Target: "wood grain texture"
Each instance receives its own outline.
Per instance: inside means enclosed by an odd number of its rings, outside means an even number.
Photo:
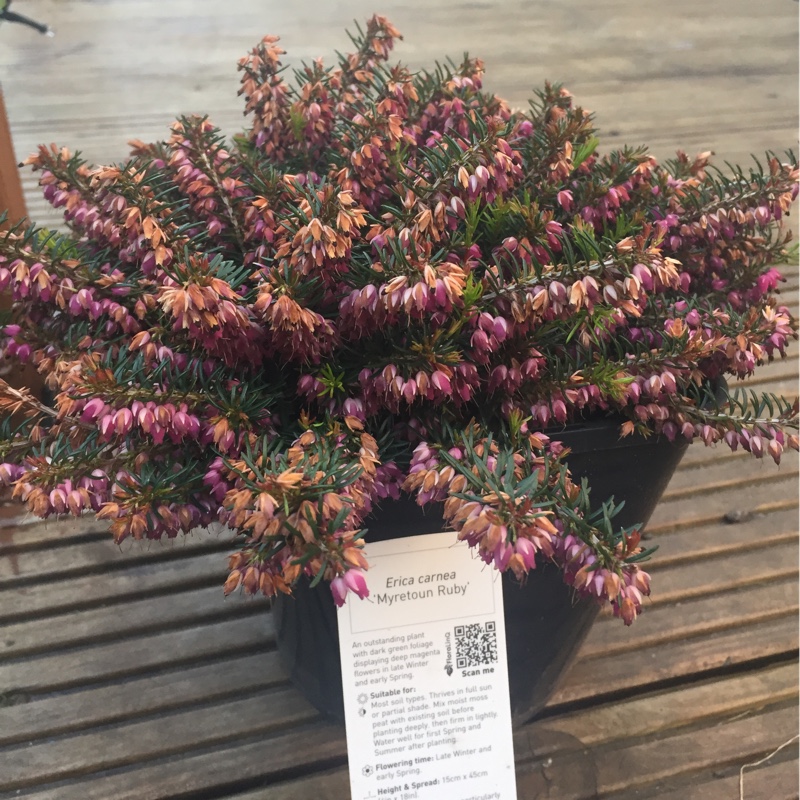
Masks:
[[[232,656],[223,652],[217,659],[206,658],[201,665],[161,671],[156,680],[149,674],[138,675],[122,683],[116,681],[63,695],[58,694],[30,702],[0,708],[0,745],[26,743],[67,733],[92,729],[143,717],[154,717],[168,711],[216,702],[277,686],[285,686],[287,681],[274,652],[258,652],[253,655]],[[103,752],[100,748],[98,755],[103,759]]]
[[[710,763],[718,771],[725,759],[747,758],[752,747],[753,733],[736,743],[743,730],[753,732],[774,722],[784,726],[789,716],[787,707],[797,696],[795,667],[784,667],[766,670],[744,677],[682,689],[535,723],[515,736],[515,751],[520,771],[520,798],[583,798],[615,796],[620,775],[625,776],[625,766],[616,766],[623,753],[635,752],[638,758],[647,758],[655,748],[663,750],[658,772],[644,789],[641,776],[651,774],[641,770],[634,782],[640,783],[631,797],[651,798],[661,796],[659,784],[672,788],[683,779],[687,771]],[[235,795],[236,800],[303,800],[310,798],[334,800],[348,795],[347,769],[339,768],[297,780],[287,781]],[[718,727],[728,724],[736,726],[725,734],[719,760],[709,757],[714,744],[706,745],[705,752],[695,754],[691,766],[685,759],[668,761],[673,748],[683,748],[701,736],[706,736],[710,726]],[[752,786],[776,785],[777,776],[766,784],[766,774],[753,774]],[[765,706],[771,706],[778,713],[762,718]],[[784,788],[788,785],[786,770],[782,770],[779,779]],[[694,797],[719,798],[734,796],[710,793]]]
[[[740,785],[738,768],[730,767],[726,769],[715,768],[708,771],[700,778],[695,774],[689,779],[663,781],[657,787],[659,800],[719,800],[738,797]],[[754,770],[746,771],[744,784],[746,800],[798,800],[798,767],[797,746],[788,760],[769,763]],[[652,795],[653,787],[644,789],[626,790],[622,792],[608,795],[609,800],[648,800]]]
[[[592,758],[597,796],[606,797],[621,790],[630,791],[632,786],[641,789],[643,797],[657,797],[659,783],[710,767],[731,764],[747,763],[758,750],[761,740],[775,737],[776,732],[796,729],[796,708],[790,706],[747,716],[716,727],[713,736],[703,729],[680,732],[672,736],[610,748]],[[576,784],[575,777],[587,771],[587,751],[566,752],[549,756],[545,765],[541,763],[517,776],[519,797],[548,798],[555,800],[582,800],[586,797],[585,778]]]
[[[633,5],[622,1],[590,5],[577,0],[552,3],[505,0],[501,2],[403,2],[388,0],[379,7],[406,35],[395,52],[413,68],[425,67],[446,53],[457,58],[466,50],[487,62],[486,86],[520,107],[526,103],[532,89],[547,80],[565,83],[583,106],[594,111],[608,145],[649,143],[660,158],[670,156],[679,147],[689,151],[714,150],[721,161],[748,162],[750,153],[797,147],[797,82],[798,24],[796,8],[784,0],[764,0],[756,10],[748,0]],[[317,0],[296,0],[292,5],[241,0],[231,5],[209,0],[114,0],[27,0],[26,13],[49,22],[58,34],[53,40],[8,25],[1,33],[0,66],[17,153],[26,155],[40,143],[54,141],[83,151],[89,159],[102,163],[123,159],[129,138],[163,139],[174,116],[185,113],[205,113],[230,134],[243,126],[235,62],[266,33],[280,34],[290,65],[322,55],[329,61],[349,44],[344,29],[374,13],[376,6],[366,0],[320,4]],[[57,218],[37,199],[33,180],[24,181],[32,217],[53,223]]]

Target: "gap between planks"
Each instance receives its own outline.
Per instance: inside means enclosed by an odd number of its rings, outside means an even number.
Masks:
[[[25,620],[4,628],[5,651],[0,643],[0,661],[15,661],[46,651],[51,659],[79,647],[108,644],[227,619],[238,619],[258,614],[264,614],[263,630],[267,641],[271,641],[272,629],[265,602],[254,600],[242,605],[234,598],[223,599],[218,586],[174,594],[166,608],[156,599],[147,597],[128,601],[119,608],[94,608],[75,615],[57,610],[45,620]],[[652,569],[655,575],[655,597],[647,607],[658,607],[688,599],[726,592],[795,575],[796,538],[791,531],[760,540],[756,549],[751,540],[761,528],[791,523],[791,515],[784,514],[772,519],[757,519],[740,526],[717,525],[685,534],[675,533],[659,537],[669,558],[653,562]],[[48,634],[58,616],[65,617],[54,634]]]
[[[634,751],[656,747],[669,748],[670,741],[695,737],[694,727],[737,727],[725,737],[728,748],[737,747],[735,757],[748,757],[761,743],[739,733],[743,722],[730,719],[745,714],[749,728],[763,718],[784,719],[787,705],[796,695],[796,671],[788,665],[726,680],[719,685],[708,683],[566,716],[558,720],[545,720],[519,730],[515,736],[515,750],[524,787],[527,772],[538,767],[546,756],[561,771],[575,770],[577,758],[585,758],[588,751],[593,764],[602,761],[615,762]],[[228,797],[235,789],[232,776],[238,776],[240,783],[267,782],[270,787],[241,797],[281,800],[312,797],[347,798],[347,773],[343,768],[296,781],[297,777],[329,767],[330,761],[345,758],[343,730],[317,721],[313,727],[296,730],[280,737],[259,738],[250,745],[248,735],[233,747],[187,752],[181,757],[141,762],[115,774],[102,773],[56,787],[24,795],[41,800],[104,799],[113,795],[115,800],[178,797]],[[283,774],[257,753],[292,753]],[[585,736],[591,752],[578,740],[576,734]],[[99,770],[104,769],[100,752],[94,766]],[[680,771],[680,764],[672,768],[670,775]],[[289,777],[293,783],[280,782]]]
[[[774,693],[783,697],[793,698],[793,689],[785,687],[794,677],[787,668],[782,676],[774,672],[769,676],[784,684],[776,690],[776,684],[759,686],[753,681],[737,686],[729,682],[723,687],[694,687],[686,692],[673,693],[664,698],[644,698],[628,705],[596,710],[601,717],[591,720],[591,714],[576,715],[559,729],[552,720],[534,724],[517,732],[515,736],[515,750],[521,773],[522,797],[552,797],[562,799],[567,796],[561,792],[549,795],[525,791],[528,780],[526,773],[556,761],[559,775],[550,774],[550,779],[563,784],[566,776],[577,775],[581,779],[580,792],[588,792],[583,765],[589,761],[594,772],[596,762],[601,759],[613,762],[633,749],[641,748],[656,741],[668,748],[671,739],[686,737],[685,727],[679,717],[681,713],[697,714],[706,699],[715,698],[714,707],[696,721],[711,726],[723,724],[735,713],[753,713],[758,702]],[[233,794],[212,785],[198,797],[229,797],[234,800],[303,800],[310,797],[340,800],[349,796],[347,773],[344,767],[334,771],[326,770],[305,778],[274,784],[264,775],[264,788]],[[591,731],[593,725],[601,733],[592,740],[589,736],[589,746],[582,745],[574,734]],[[580,793],[574,796],[589,797]]]
[[[648,787],[645,794],[643,789],[625,790],[606,795],[607,800],[651,800],[653,791],[657,791],[658,800],[717,800],[723,798],[733,800],[740,797],[739,771],[741,764],[737,763],[723,768],[714,765],[690,775],[683,775],[660,781],[654,786]],[[798,800],[798,748],[796,744],[771,759],[767,764],[745,771],[745,800]]]
[[[0,708],[0,747],[115,725],[134,720],[154,718],[165,712],[184,710],[253,692],[288,685],[288,679],[280,666],[276,652],[256,652],[242,655],[223,653],[214,658],[206,658],[201,665],[159,670],[156,675],[140,674],[102,686],[56,694]]]

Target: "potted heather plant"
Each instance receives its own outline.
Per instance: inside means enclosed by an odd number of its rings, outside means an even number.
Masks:
[[[709,167],[709,154],[659,163],[642,147],[600,152],[591,115],[576,106],[567,90],[548,84],[522,112],[482,89],[482,63],[474,58],[416,73],[386,61],[399,32],[377,15],[334,69],[315,62],[297,71],[294,86],[284,81],[276,38],[267,36],[239,65],[250,128],[230,142],[205,118],[182,118],[162,144],[135,143],[128,163],[94,169],[67,150],[43,147],[29,159],[49,202],[63,210],[70,235],[17,226],[1,235],[0,284],[15,300],[2,345],[8,359],[37,365],[54,396],[52,407],[4,385],[0,477],[39,516],[93,513],[108,522],[116,540],[170,538],[221,521],[235,533],[224,590],[278,597],[278,644],[290,672],[319,707],[340,714],[334,606],[353,594],[365,598],[371,539],[453,527],[482,560],[504,572],[512,704],[518,718],[537,708],[603,602],[629,625],[650,589],[640,531],[688,442],[721,443],[779,460],[785,447],[797,448],[797,408],[783,398],[735,391],[735,382],[784,352],[796,324],[772,293],[782,276],[772,265],[789,260],[781,222],[797,192],[797,166],[769,155],[765,166],[724,175]]]

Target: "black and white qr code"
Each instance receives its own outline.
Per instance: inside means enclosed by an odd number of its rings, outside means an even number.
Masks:
[[[484,624],[476,623],[456,626],[454,630],[456,667],[460,669],[486,665],[495,663],[498,661],[496,623],[491,621]]]

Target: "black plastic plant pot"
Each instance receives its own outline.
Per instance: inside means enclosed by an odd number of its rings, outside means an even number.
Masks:
[[[581,598],[563,581],[561,571],[550,563],[542,563],[532,570],[525,585],[520,585],[509,572],[503,575],[503,588],[511,707],[514,724],[522,724],[542,709],[591,628],[600,607],[593,601]],[[687,442],[669,443],[665,438],[633,436],[619,439],[619,420],[601,420],[548,432],[553,440],[560,440],[571,449],[567,462],[574,479],[587,478],[591,487],[591,500],[595,507],[611,497],[626,504],[614,522],[623,527],[647,522],[687,447]],[[294,684],[320,712],[341,723],[344,719],[336,608],[328,584],[322,583],[311,589],[308,581],[299,582],[292,596],[279,595],[273,607],[279,657]],[[442,517],[430,511],[426,513],[411,500],[385,502],[366,522],[368,542],[438,532],[444,529]]]

